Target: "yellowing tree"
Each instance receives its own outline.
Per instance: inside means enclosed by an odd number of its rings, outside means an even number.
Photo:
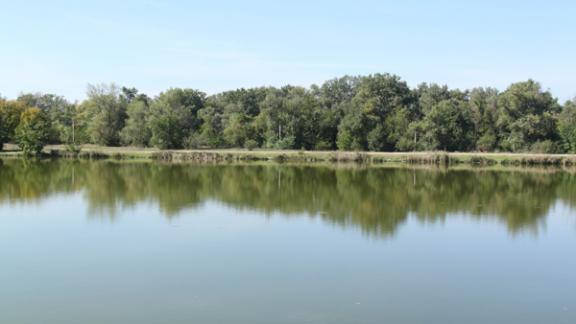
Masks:
[[[16,130],[16,139],[20,147],[26,156],[36,155],[40,154],[50,137],[50,122],[44,111],[37,108],[28,108],[21,114],[20,122]]]
[[[0,99],[0,152],[2,149],[4,144],[7,143],[14,138],[14,132],[20,121],[21,114],[26,109],[25,105],[19,102],[13,101],[8,101]]]

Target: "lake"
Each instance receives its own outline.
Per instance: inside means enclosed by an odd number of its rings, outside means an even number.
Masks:
[[[5,160],[0,170],[0,323],[469,323],[576,323],[576,172],[539,169],[502,170],[371,167],[268,164],[219,165],[163,164],[147,162],[69,161],[26,162],[21,160]]]

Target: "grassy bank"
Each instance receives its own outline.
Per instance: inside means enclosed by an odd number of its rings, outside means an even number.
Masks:
[[[464,164],[485,166],[490,165],[529,166],[564,166],[569,167],[576,166],[576,155],[516,153],[482,153],[472,152],[468,153],[426,152],[355,152],[321,151],[271,150],[252,150],[230,149],[208,150],[160,150],[152,148],[117,147],[106,147],[91,145],[83,146],[79,153],[68,152],[63,145],[46,146],[44,152],[46,157],[61,158],[105,159],[131,160],[144,159],[173,162],[223,162],[246,161],[264,161],[310,163],[361,163],[372,164],[395,163],[413,164],[452,165]],[[4,152],[0,152],[0,157],[18,157],[22,154],[13,146],[7,145]]]

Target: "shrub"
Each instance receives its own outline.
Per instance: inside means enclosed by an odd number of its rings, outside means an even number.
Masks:
[[[531,148],[531,152],[534,153],[546,153],[548,154],[553,153],[557,153],[558,149],[557,144],[550,140],[545,140],[543,141],[539,141],[532,144]]]
[[[316,142],[315,149],[318,150],[323,150],[327,151],[328,150],[332,150],[333,148],[331,144],[326,141],[322,140],[320,140],[317,144]]]
[[[258,142],[252,139],[250,139],[245,141],[244,146],[247,150],[251,151],[256,148],[258,147]]]
[[[196,149],[200,148],[205,145],[204,144],[203,140],[200,134],[192,134],[190,135],[184,139],[184,147],[187,149]]]

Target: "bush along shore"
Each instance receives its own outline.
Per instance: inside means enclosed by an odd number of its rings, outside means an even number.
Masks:
[[[444,152],[413,152],[409,153],[355,152],[277,151],[243,152],[210,151],[160,151],[150,155],[150,159],[165,161],[222,162],[245,161],[263,161],[309,163],[320,163],[324,162],[337,163],[380,164],[391,163],[437,165],[446,166],[461,164],[465,164],[481,166],[501,165],[510,166],[556,166],[569,167],[576,166],[576,156],[549,155],[495,154],[464,154]]]
[[[48,146],[39,158],[56,158],[94,160],[108,159],[117,160],[146,160],[164,162],[216,163],[243,162],[309,163],[335,163],[380,164],[433,165],[443,166],[460,165],[485,166],[543,166],[576,167],[576,155],[570,154],[489,153],[449,152],[438,151],[434,152],[367,152],[333,151],[277,150],[236,150],[232,149],[222,150],[164,150],[137,148],[88,146],[84,148],[72,151],[62,146]],[[13,158],[26,157],[22,151],[13,149],[0,153],[0,158]]]

